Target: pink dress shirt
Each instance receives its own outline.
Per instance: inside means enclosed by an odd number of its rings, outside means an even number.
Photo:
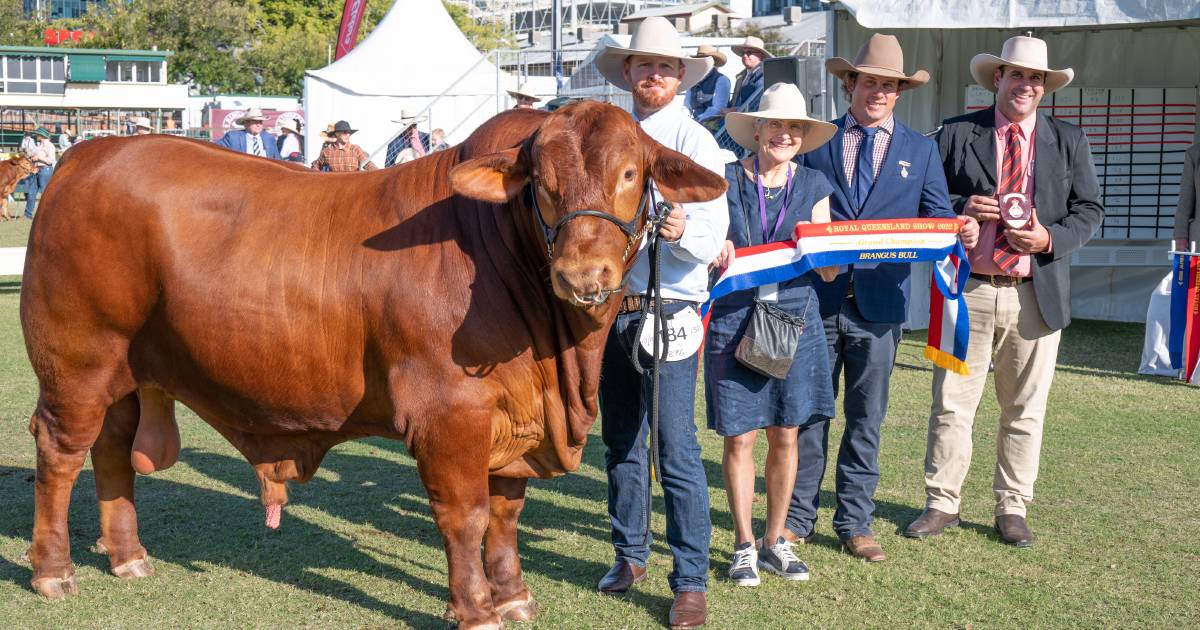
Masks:
[[[997,234],[997,221],[992,221],[981,222],[978,244],[968,254],[972,272],[987,275],[1008,275],[998,267],[992,257]],[[1024,174],[1020,190],[1032,200],[1034,191],[1034,134],[1036,126],[1036,114],[1019,123],[1022,163]],[[1002,167],[1006,146],[1008,128],[1011,123],[996,107],[995,112],[995,125],[996,167],[998,172]],[[1032,273],[1031,256],[1021,255],[1012,276],[1029,277]],[[1001,173],[997,172],[995,180],[999,181]]]

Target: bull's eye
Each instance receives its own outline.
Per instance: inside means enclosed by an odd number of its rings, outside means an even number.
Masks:
[[[634,169],[630,168],[631,169],[626,170],[624,174],[624,179],[627,181],[633,181],[634,177],[635,177],[636,173]]]

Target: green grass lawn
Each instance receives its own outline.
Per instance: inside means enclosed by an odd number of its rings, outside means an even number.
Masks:
[[[815,544],[796,549],[813,573],[810,583],[785,582],[765,574],[760,588],[738,588],[723,579],[730,560],[733,534],[720,476],[721,441],[713,432],[701,431],[714,526],[709,620],[712,628],[1041,627],[1200,627],[1200,538],[1194,534],[1200,523],[1200,391],[1168,380],[1136,376],[1142,326],[1080,321],[1065,332],[1047,423],[1041,473],[1030,521],[1039,542],[1027,551],[1001,545],[992,531],[991,484],[997,409],[990,386],[980,409],[973,466],[964,493],[964,527],[927,542],[907,540],[897,534],[923,507],[922,470],[931,376],[919,334],[904,339],[894,376],[890,417],[884,427],[876,533],[891,558],[881,565],[867,565],[840,552],[830,526],[832,494],[825,492]],[[38,388],[26,359],[17,315],[19,284],[0,283],[0,575],[0,623],[5,627],[446,627],[440,618],[447,596],[445,559],[412,461],[397,442],[375,439],[335,447],[309,485],[291,484],[291,501],[278,532],[264,530],[253,472],[228,443],[190,412],[181,413],[184,452],[173,469],[137,480],[142,539],[156,563],[156,577],[125,582],[109,576],[107,558],[91,549],[99,533],[91,467],[81,474],[71,507],[72,542],[81,595],[62,603],[43,603],[29,590],[30,569],[22,557],[32,532],[34,444],[26,429]],[[521,553],[528,583],[543,608],[535,628],[643,628],[663,625],[670,600],[665,577],[670,570],[659,503],[651,578],[626,599],[596,595],[594,585],[611,562],[601,441],[594,430],[580,472],[556,480],[534,482],[521,523]],[[0,242],[10,243],[27,223],[0,225]],[[764,496],[755,502],[759,520],[765,510]],[[835,420],[831,444],[840,439],[840,424]]]

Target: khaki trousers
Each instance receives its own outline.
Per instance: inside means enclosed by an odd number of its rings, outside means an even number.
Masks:
[[[960,510],[960,492],[972,458],[972,425],[987,378],[989,362],[994,364],[995,387],[1000,410],[993,489],[996,516],[1008,514],[1024,516],[1033,496],[1033,487],[1039,468],[1043,424],[1061,333],[1048,328],[1039,311],[1032,281],[1013,287],[998,287],[970,278],[963,293],[971,321],[967,361],[970,373],[966,377],[935,367],[925,467],[927,507],[956,515]]]

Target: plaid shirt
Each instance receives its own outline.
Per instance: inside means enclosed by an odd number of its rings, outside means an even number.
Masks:
[[[864,134],[858,122],[851,113],[847,111],[844,124],[843,157],[846,176],[848,186],[853,186],[854,176],[858,157],[859,147],[862,142]],[[895,126],[894,117],[890,115],[878,128],[885,133],[877,133],[873,145],[873,176],[877,179],[890,145]]]
[[[379,168],[372,163],[366,153],[357,145],[349,143],[342,148],[338,148],[336,144],[330,144],[323,147],[318,158],[311,165],[312,170],[322,170],[322,166],[328,166],[328,170],[332,172],[354,172],[360,169],[368,171]]]

